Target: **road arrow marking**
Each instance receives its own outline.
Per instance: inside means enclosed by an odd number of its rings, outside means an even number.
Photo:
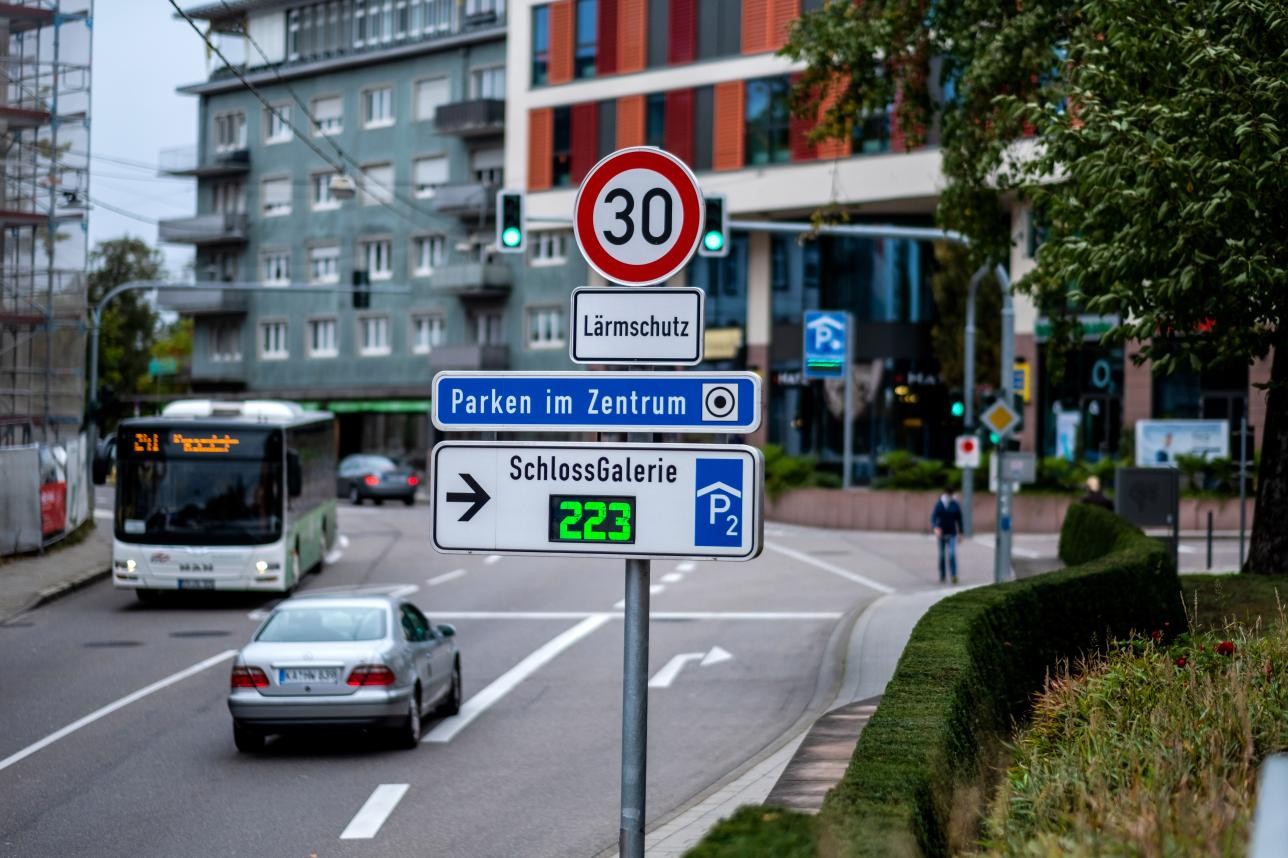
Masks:
[[[472,493],[460,492],[447,492],[446,497],[447,502],[452,503],[464,502],[473,504],[458,520],[462,522],[469,522],[485,504],[490,500],[490,496],[470,474],[460,473],[459,475],[472,490]]]
[[[700,666],[706,666],[733,659],[732,654],[720,647],[715,645],[709,652],[685,653],[674,656],[648,683],[649,688],[666,688],[670,686],[682,671],[686,665],[692,662],[698,662]]]

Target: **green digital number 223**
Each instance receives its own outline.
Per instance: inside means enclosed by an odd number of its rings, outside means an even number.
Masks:
[[[559,509],[566,513],[560,522],[559,535],[561,540],[574,541],[631,541],[631,504],[622,501],[606,502],[594,500],[579,501],[575,500],[565,500],[559,503]],[[616,514],[611,525],[613,529],[606,531],[598,529],[611,512]],[[586,517],[582,524],[583,513]]]

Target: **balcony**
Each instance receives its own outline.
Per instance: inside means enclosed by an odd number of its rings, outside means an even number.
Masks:
[[[495,187],[478,183],[443,185],[435,188],[431,207],[438,213],[476,222],[492,218],[495,213]]]
[[[247,311],[249,291],[230,291],[213,288],[194,287],[186,290],[167,289],[157,292],[157,304],[163,309],[186,315],[221,314],[243,314]]]
[[[227,150],[222,152],[216,152],[212,158],[203,163],[199,159],[198,148],[193,145],[160,150],[159,157],[161,172],[168,175],[203,178],[244,174],[250,170],[250,154],[248,149]]]
[[[247,216],[243,214],[211,213],[191,217],[160,220],[158,227],[158,241],[164,242],[199,245],[241,243],[247,241]]]
[[[434,347],[429,356],[429,360],[431,373],[446,370],[506,370],[510,368],[509,345],[457,345]]]
[[[247,379],[247,365],[245,360],[218,360],[206,359],[194,363],[190,378],[193,383],[197,385],[223,386],[228,385],[238,387],[243,386]]]
[[[437,134],[458,136],[467,138],[503,134],[504,127],[505,101],[496,99],[476,99],[443,105],[437,108],[434,117],[434,127]]]
[[[435,270],[431,279],[431,290],[459,295],[463,297],[488,298],[501,298],[506,296],[511,289],[513,276],[510,267],[504,263],[488,262],[466,262],[439,267]]]

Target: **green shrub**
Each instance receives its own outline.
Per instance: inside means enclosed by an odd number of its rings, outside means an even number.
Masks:
[[[960,472],[954,468],[950,468],[939,460],[923,459],[903,450],[895,450],[882,454],[878,460],[878,466],[881,473],[874,481],[874,488],[916,490],[941,489],[950,482],[954,487],[960,486]]]
[[[774,808],[743,806],[730,818],[720,821],[697,846],[686,854],[686,858],[810,858],[816,854],[815,817]]]
[[[841,476],[830,472],[818,470],[818,460],[814,457],[793,456],[786,453],[780,445],[766,444],[761,448],[765,461],[765,482],[766,494],[774,500],[787,490],[795,488],[818,487],[832,488],[841,486]]]

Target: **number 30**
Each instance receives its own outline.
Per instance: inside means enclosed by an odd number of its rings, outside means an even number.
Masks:
[[[673,228],[673,203],[670,194],[660,188],[652,188],[643,195],[640,228],[641,234],[647,242],[653,245],[663,245],[670,239]],[[604,201],[610,204],[621,201],[625,204],[614,213],[616,219],[621,222],[622,228],[620,232],[604,230],[602,234],[609,243],[619,246],[626,244],[635,236],[635,222],[630,218],[635,208],[635,197],[625,188],[615,188],[605,196]],[[662,202],[662,221],[660,231],[655,233],[652,229],[653,202],[659,198]]]

